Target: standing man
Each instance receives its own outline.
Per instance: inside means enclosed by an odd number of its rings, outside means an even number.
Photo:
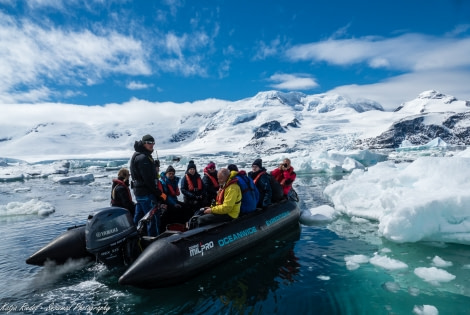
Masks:
[[[142,140],[135,142],[134,146],[135,152],[132,157],[130,163],[130,169],[133,182],[134,195],[135,195],[137,203],[134,219],[134,223],[137,224],[141,218],[155,207],[159,206],[159,201],[164,202],[167,196],[158,189],[155,181],[157,177],[156,170],[156,165],[152,155],[154,150],[155,140],[151,135],[147,134],[142,137]],[[160,210],[159,209],[151,219],[150,223],[147,227],[148,236],[157,236],[159,233]]]

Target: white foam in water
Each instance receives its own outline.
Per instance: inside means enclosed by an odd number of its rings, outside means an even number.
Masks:
[[[409,267],[407,264],[398,260],[390,258],[386,256],[382,256],[376,254],[368,261],[372,264],[379,267],[389,270],[405,269]]]
[[[89,261],[86,257],[81,259],[70,259],[62,265],[58,265],[51,261],[46,261],[43,268],[36,274],[33,280],[33,285],[37,287],[41,287],[55,282],[66,274],[82,269]]]
[[[425,281],[434,284],[439,284],[439,282],[448,282],[453,280],[457,277],[456,276],[451,274],[445,270],[434,267],[417,267],[419,268],[415,268],[414,273],[419,277]]]
[[[31,215],[36,214],[40,216],[46,216],[50,214],[55,212],[55,208],[50,204],[46,202],[35,199],[33,199],[27,202],[11,202],[6,205],[0,205],[0,216],[10,216]]]
[[[437,308],[431,305],[418,305],[420,306],[415,305],[413,309],[413,314],[422,315],[438,315],[439,313]]]

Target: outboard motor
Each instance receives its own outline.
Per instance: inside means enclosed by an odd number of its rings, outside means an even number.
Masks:
[[[95,255],[99,261],[109,267],[126,266],[130,264],[137,258],[140,253],[138,242],[138,234],[130,212],[123,208],[117,207],[108,207],[99,209],[93,214],[89,215],[85,230],[86,246],[87,251]]]

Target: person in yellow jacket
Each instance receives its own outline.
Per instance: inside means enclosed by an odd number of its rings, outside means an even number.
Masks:
[[[238,218],[240,210],[242,195],[240,188],[235,177],[237,172],[233,171],[231,172],[225,168],[219,170],[217,177],[220,187],[217,196],[215,206],[204,208],[204,215],[201,215],[198,219],[198,225],[201,226],[213,223],[224,222]]]

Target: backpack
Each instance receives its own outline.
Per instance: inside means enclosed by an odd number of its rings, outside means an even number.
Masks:
[[[241,204],[240,209],[240,214],[244,214],[249,213],[255,211],[259,198],[259,192],[254,183],[252,179],[249,178],[246,174],[242,173],[242,174],[238,173],[235,177],[239,180],[237,182],[241,190],[242,196]]]
[[[272,203],[276,203],[282,200],[284,196],[283,191],[283,189],[281,185],[275,178],[275,177],[270,174],[267,174],[269,178],[271,188],[272,192]]]

